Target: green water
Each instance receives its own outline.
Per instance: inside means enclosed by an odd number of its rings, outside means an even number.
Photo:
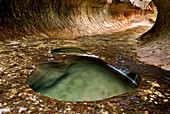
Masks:
[[[64,48],[60,48],[51,50],[51,53],[54,54],[86,54],[86,51],[82,49],[73,47],[66,47]]]
[[[135,89],[135,88],[130,80],[124,76],[113,69],[109,67],[104,63],[97,61],[97,62],[93,60],[87,60],[83,59],[82,61],[77,61],[66,65],[55,63],[49,63],[41,64],[36,66],[36,70],[29,76],[29,84],[32,89],[37,92],[42,94],[42,95],[51,97],[59,100],[68,101],[90,101],[101,100],[107,98],[125,93]]]

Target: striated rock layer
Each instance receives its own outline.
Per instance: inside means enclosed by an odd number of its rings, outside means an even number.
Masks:
[[[39,0],[29,0],[25,1],[15,0],[0,0],[0,7],[1,10],[0,15],[0,40],[2,41],[6,39],[12,39],[16,38],[29,36],[33,37],[44,37],[48,38],[53,37],[70,39],[73,38],[85,36],[90,36],[98,34],[110,34],[114,32],[124,30],[130,27],[134,24],[142,20],[138,17],[142,14],[141,13],[145,14],[149,13],[151,9],[154,9],[154,4],[144,0],[143,3],[138,0],[136,1],[121,0],[121,2],[118,0],[78,0],[74,1],[70,0],[65,1],[63,0],[58,0],[48,1],[44,0],[40,2]],[[142,35],[139,39],[145,43],[142,47],[138,46],[137,50],[140,61],[144,61],[148,64],[151,64],[162,67],[161,68],[169,70],[169,45],[169,22],[168,18],[169,14],[168,0],[162,2],[157,0],[153,1],[157,6],[159,14],[155,24],[151,30]],[[141,8],[150,9],[147,11],[142,12]],[[134,2],[134,5],[130,4]]]
[[[157,0],[153,0],[156,5],[158,10],[158,14],[156,22],[152,28],[147,32],[142,35],[139,39],[144,42],[143,43],[142,46],[138,47],[137,51],[141,61],[143,61],[149,64],[152,64],[160,67],[163,69],[170,70],[170,48],[169,50],[170,44],[170,23],[169,18],[170,14],[169,12],[170,8],[168,4],[170,4],[170,2],[169,0],[161,1]]]
[[[119,31],[131,26],[131,21],[134,21],[134,19],[130,20],[131,16],[135,15],[136,19],[141,12],[140,8],[136,8],[129,2],[119,2],[119,0],[112,2],[107,1],[103,0],[75,0],[77,1],[69,0],[66,1],[62,0],[58,0],[48,1],[44,0],[40,2],[39,0],[30,0],[24,1],[16,0],[8,1],[2,0],[0,3],[1,8],[0,17],[1,15],[0,25],[1,33],[0,31],[1,40],[8,38],[16,38],[30,35],[35,34],[39,34],[40,36],[47,37],[69,38],[73,38],[83,36],[89,36],[106,33],[108,34],[115,31]]]
[[[121,0],[41,0],[0,0],[0,83],[0,112],[23,113],[77,113],[75,112],[82,113],[168,113],[170,95],[169,94],[169,85],[170,81],[169,74],[169,51],[169,0],[153,0],[153,2],[147,2],[151,0]],[[128,73],[130,72],[140,74],[142,81],[139,88],[121,95],[98,101],[84,101],[80,102],[66,101],[59,101],[59,100],[43,96],[40,94],[33,91],[27,84],[28,77],[35,69],[35,65],[37,64],[49,62],[57,62],[64,63],[63,58],[67,56],[72,57],[74,52],[82,52],[90,56],[94,56],[99,58],[114,66],[124,72]],[[61,52],[64,49],[67,53],[63,54],[55,53],[59,48]],[[155,9],[157,5],[158,15],[155,24],[154,23],[156,15]],[[54,52],[53,54],[49,53],[49,51]],[[151,28],[152,23],[155,25]]]

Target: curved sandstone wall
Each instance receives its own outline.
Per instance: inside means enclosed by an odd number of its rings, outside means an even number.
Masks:
[[[133,15],[138,16],[141,12],[140,8],[136,8],[127,0],[66,0],[51,0],[53,1],[45,0],[0,0],[0,40],[12,39],[29,36],[45,37],[47,38],[51,37],[64,38],[68,39],[73,38],[85,36],[90,36],[98,34],[110,34],[117,31],[123,30],[131,26],[131,25],[134,20],[130,20]],[[149,31],[144,34],[139,38],[142,42],[142,46],[137,45],[136,51],[138,54],[140,60],[150,64],[156,65],[168,70],[170,69],[169,56],[169,52],[168,48],[169,44],[169,8],[169,0],[152,0],[156,5],[158,9],[158,17],[154,26]]]
[[[142,24],[141,20],[154,12],[140,9],[146,7],[137,2],[132,6],[133,0],[0,0],[0,113],[41,113],[53,113],[57,112],[70,113],[128,113],[132,114],[137,113],[169,113],[169,98],[170,96],[168,87],[170,82],[169,73],[169,62],[170,58],[169,47],[170,40],[169,35],[169,0],[153,0],[157,7],[158,11],[158,17],[153,27],[149,26],[134,26],[137,24]],[[36,69],[34,65],[49,62],[57,62],[59,66],[64,66],[65,62],[70,64],[79,59],[76,59],[77,55],[69,55],[69,53],[74,53],[79,54],[87,54],[92,57],[98,57],[113,66],[128,74],[131,78],[136,80],[137,75],[141,77],[141,82],[138,88],[127,93],[98,101],[85,101],[81,102],[63,101],[44,96],[32,90],[29,86],[28,80],[32,72]],[[151,7],[149,8],[154,9],[154,5],[152,2]],[[138,9],[135,5],[140,6]],[[63,72],[62,67],[61,68],[61,72]],[[149,0],[142,0],[145,1],[151,1]],[[116,86],[119,87],[118,83]]]
[[[170,43],[170,28],[169,24],[170,24],[169,18],[170,14],[170,8],[168,4],[170,4],[170,1],[168,0],[163,0],[165,1],[159,0],[153,0],[156,5],[158,10],[158,14],[157,19],[154,25],[149,31],[142,35],[139,39],[144,42],[143,43],[142,46],[138,47],[137,51],[139,56],[141,57],[140,60],[149,64],[155,65],[167,70],[170,70],[170,49],[169,51]]]
[[[109,33],[113,31],[121,30],[127,27],[129,23],[127,19],[131,13],[136,13],[134,14],[140,13],[139,9],[135,9],[130,3],[122,3],[118,0],[112,3],[112,1],[100,0],[56,0],[50,1],[42,0],[44,1],[34,0],[11,0],[5,1],[7,0],[2,0],[0,3],[1,8],[0,17],[1,15],[0,25],[1,33],[0,31],[1,36],[1,40],[8,38],[14,38],[12,37],[18,38],[18,36],[22,36],[41,33],[48,37],[71,38],[73,38],[87,35],[90,36],[98,34]]]

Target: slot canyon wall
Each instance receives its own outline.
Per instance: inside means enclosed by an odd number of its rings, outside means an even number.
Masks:
[[[126,27],[126,22],[122,21],[132,14],[137,14],[141,12],[129,3],[122,3],[118,0],[114,4],[108,3],[104,0],[81,0],[71,1],[73,0],[63,1],[65,0],[41,1],[41,2],[37,0],[33,1],[20,1],[15,0],[13,1],[1,1],[1,36],[1,40],[14,37],[15,38],[19,36],[23,36],[40,33],[47,35],[47,37],[72,38],[84,36],[90,36],[118,30],[122,28]]]
[[[154,2],[156,5],[158,9],[158,14],[156,22],[152,28],[147,32],[142,35],[139,39],[142,41],[144,41],[144,43],[143,43],[139,53],[138,53],[141,58],[141,60],[147,62],[147,63],[162,67],[163,69],[170,70],[170,64],[169,66],[170,60],[169,56],[170,54],[170,48],[169,50],[170,44],[170,29],[169,25],[170,23],[169,19],[170,13],[169,14],[170,8],[168,4],[170,4],[170,1],[161,1],[155,0]]]
[[[132,6],[127,0],[123,0],[123,2],[116,0],[112,1],[112,0],[106,2],[105,0],[78,0],[74,1],[70,0],[66,1],[62,0],[56,0],[50,1],[44,0],[40,2],[39,0],[29,0],[25,1],[15,0],[1,0],[0,3],[0,39],[2,41],[8,39],[16,39],[20,37],[24,37],[33,35],[39,37],[51,37],[64,38],[69,39],[78,37],[89,36],[100,34],[108,34],[126,29],[130,26],[129,22],[132,16],[140,14],[141,10]],[[142,35],[139,39],[142,46],[139,45],[135,47],[138,54],[140,60],[149,64],[155,65],[163,68],[169,70],[169,34],[169,0],[164,1],[154,0],[153,2],[155,3],[158,9],[158,17],[154,26],[149,31]]]
[[[170,96],[169,91],[170,75],[170,31],[169,22],[170,13],[169,0],[142,0],[147,3],[143,5],[141,0],[0,0],[0,112],[23,113],[53,113],[57,112],[72,113],[143,113],[169,113],[169,100]],[[64,50],[68,51],[73,50],[71,53],[79,53],[98,58],[117,68],[126,74],[138,74],[141,78],[141,82],[135,90],[116,96],[110,98],[97,101],[84,101],[80,102],[66,101],[62,101],[44,96],[32,90],[28,84],[28,79],[30,75],[35,69],[35,64],[50,62],[58,62],[62,64],[65,62],[63,58],[68,57],[69,59],[78,55],[61,54],[57,53],[57,50]],[[155,18],[156,13],[155,8],[158,12],[157,19]]]

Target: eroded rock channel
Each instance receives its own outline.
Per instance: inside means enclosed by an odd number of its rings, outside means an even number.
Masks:
[[[31,88],[35,91],[42,94],[43,95],[58,99],[58,100],[69,101],[92,101],[105,99],[131,91],[138,87],[140,83],[140,78],[137,74],[135,75],[131,75],[135,77],[130,77],[126,74],[105,62],[97,58],[81,56],[76,56],[75,58],[73,55],[73,58],[69,58],[69,62],[66,57],[65,64],[53,62],[51,63],[47,63],[36,65],[36,69],[35,70],[28,78],[28,83]]]
[[[169,104],[170,96],[169,92],[170,76],[169,68],[170,68],[169,56],[170,52],[169,47],[170,44],[169,33],[170,28],[169,23],[169,0],[87,0],[10,0],[0,0],[0,113],[78,113],[128,113],[132,114],[137,113],[169,113]],[[78,96],[81,89],[86,90]],[[55,92],[49,96],[51,90]],[[75,83],[72,87],[69,83]],[[94,74],[91,78],[89,73]],[[134,82],[137,82],[136,86],[134,86]],[[136,80],[138,76],[142,77]],[[72,94],[64,94],[68,92]],[[59,96],[55,95],[57,92]],[[55,89],[52,88],[59,87]]]

